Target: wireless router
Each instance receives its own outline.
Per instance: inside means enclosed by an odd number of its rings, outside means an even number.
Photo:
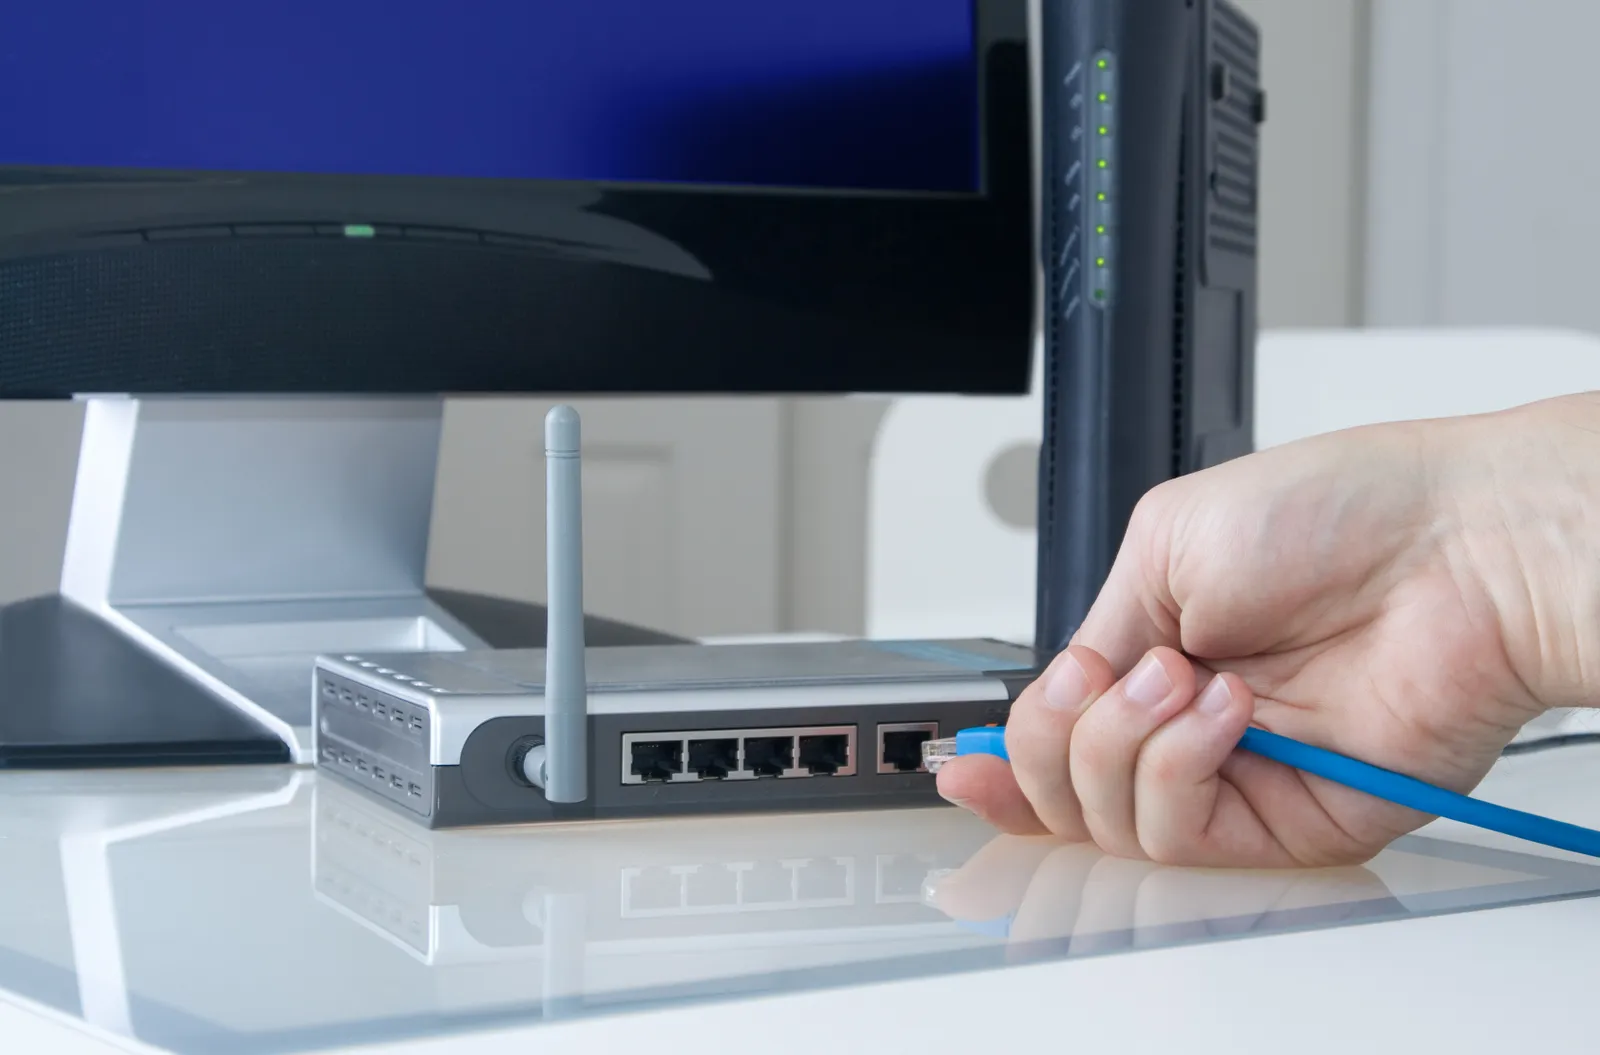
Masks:
[[[583,631],[581,433],[577,411],[560,405],[546,417],[548,611],[547,648],[326,656],[317,659],[312,683],[316,766],[430,828],[702,813],[924,807],[941,803],[922,758],[921,744],[972,726],[1004,723],[1012,701],[1043,667],[1035,649],[987,639],[585,647]]]

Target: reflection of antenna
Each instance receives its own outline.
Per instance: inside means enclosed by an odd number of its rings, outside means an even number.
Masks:
[[[545,743],[528,752],[523,761],[524,775],[543,791],[550,802],[572,803],[585,801],[587,790],[587,692],[582,575],[581,460],[580,417],[573,407],[562,405],[551,409],[545,419],[547,490],[547,633],[544,695]]]
[[[542,1015],[546,1020],[572,1017],[584,1010],[586,947],[587,899],[586,893],[547,891],[530,892],[524,900],[524,915],[541,930],[543,988],[541,1004]]]

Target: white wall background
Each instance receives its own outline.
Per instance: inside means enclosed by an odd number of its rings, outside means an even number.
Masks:
[[[1587,0],[1376,0],[1373,15],[1369,257],[1366,278],[1369,321],[1385,325],[1546,325],[1600,332],[1600,68],[1594,47],[1600,38],[1600,4]]]

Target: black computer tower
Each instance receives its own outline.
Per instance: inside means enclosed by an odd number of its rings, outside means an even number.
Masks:
[[[1044,418],[1039,480],[1037,646],[1052,653],[1065,646],[1092,604],[1113,562],[1133,508],[1144,493],[1164,480],[1222,462],[1252,450],[1253,366],[1257,311],[1259,129],[1265,115],[1258,28],[1225,0],[1043,0],[1039,30],[1042,134],[1040,157]]]

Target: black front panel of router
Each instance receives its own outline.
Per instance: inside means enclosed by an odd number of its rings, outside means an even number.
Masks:
[[[1000,700],[944,703],[597,715],[590,716],[590,799],[576,806],[556,806],[519,778],[507,761],[524,739],[543,735],[542,718],[510,715],[485,721],[466,740],[458,767],[439,767],[438,825],[468,825],[594,817],[637,817],[701,813],[926,806],[940,803],[932,775],[922,771],[879,773],[878,727],[932,726],[926,739],[953,735],[958,728],[1004,722],[1010,705]],[[688,769],[694,744],[733,740],[772,765],[760,774],[700,778]],[[849,773],[807,772],[800,754],[808,734],[820,741],[847,735],[850,744]],[[663,766],[665,751],[651,752],[646,773],[636,773],[631,745],[678,749],[676,765]],[[791,757],[774,759],[787,747]]]
[[[880,773],[877,726],[933,725],[942,737],[968,726],[1004,722],[1010,704],[997,701],[603,715],[590,716],[590,797],[584,804],[550,804],[539,790],[525,784],[509,762],[522,742],[543,734],[542,718],[511,714],[483,722],[466,740],[459,765],[436,767],[437,796],[432,824],[437,827],[713,813],[894,808],[939,805],[933,776],[923,771]],[[811,729],[820,737],[836,737],[840,728],[851,729],[852,773],[797,774],[798,764],[783,767],[789,775],[764,774],[741,778],[672,779],[688,775],[690,741],[791,742],[792,763],[799,763],[797,741]],[[676,775],[655,768],[639,783],[625,742],[647,733],[646,745],[683,744]],[[684,733],[711,734],[691,738]]]
[[[1134,508],[1146,491],[1167,480],[1251,451],[1257,272],[1258,130],[1266,109],[1259,78],[1261,43],[1257,28],[1226,0],[1046,0],[1041,6],[1041,248],[1044,283],[1044,416],[1040,471],[1036,647],[1051,655],[1064,646],[1085,617],[1111,566]]]
[[[319,685],[351,700],[319,706],[318,767],[431,828],[692,814],[895,808],[940,805],[933,777],[920,766],[921,741],[953,735],[959,728],[1005,722],[1011,704],[1007,700],[606,714],[589,716],[589,797],[577,805],[552,804],[522,777],[517,762],[528,746],[543,741],[543,717],[512,712],[484,720],[465,738],[458,765],[424,765],[427,729],[421,730],[421,744],[408,743],[394,719],[375,716],[374,709],[410,716],[407,704],[323,672]],[[697,747],[736,744],[722,765],[694,767]],[[358,691],[369,703],[366,712],[357,710]]]

